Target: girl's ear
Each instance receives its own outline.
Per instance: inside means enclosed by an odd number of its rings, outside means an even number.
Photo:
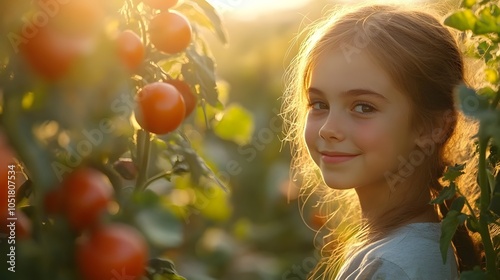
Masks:
[[[454,127],[456,123],[456,115],[450,110],[442,113],[431,121],[426,124],[421,125],[417,130],[417,137],[415,141],[416,145],[421,148],[429,147],[429,144],[436,145],[440,145],[448,140],[452,133]]]

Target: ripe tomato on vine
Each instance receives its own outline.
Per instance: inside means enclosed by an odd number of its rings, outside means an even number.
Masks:
[[[85,37],[65,35],[48,26],[40,28],[34,37],[30,39],[24,44],[20,46],[21,53],[31,69],[40,76],[50,81],[58,80],[66,75],[75,64],[77,60],[85,55],[93,44],[93,39]]]
[[[164,82],[154,82],[143,87],[137,95],[136,99],[137,107],[136,105],[135,116],[137,121],[141,127],[150,132],[157,134],[165,134],[173,131],[183,122],[186,111],[185,103],[181,93],[172,85]]]
[[[154,47],[160,51],[170,54],[174,54],[185,50],[191,42],[192,32],[191,25],[185,16],[175,11],[166,11],[158,14],[150,21],[148,31],[150,40]]]
[[[75,171],[65,178],[58,188],[46,194],[44,201],[45,211],[49,214],[56,213],[60,213],[66,216],[73,229],[80,231],[96,225],[100,216],[106,209],[112,197],[113,191],[112,186],[107,177],[99,171],[88,167],[83,167]]]
[[[137,70],[142,63],[144,59],[145,55],[145,48],[140,38],[134,31],[130,30],[125,30],[119,34],[116,40],[117,50],[121,60],[127,68],[131,71]]]
[[[144,268],[148,258],[148,251],[146,242],[140,233],[130,226],[123,224],[111,224],[94,229],[88,236],[84,236],[77,244],[76,251],[76,261],[79,269],[85,280],[104,280],[116,278],[116,275],[125,275],[133,279],[137,279],[146,272]]]

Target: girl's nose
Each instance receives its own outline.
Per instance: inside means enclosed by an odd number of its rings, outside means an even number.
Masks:
[[[333,140],[340,141],[344,140],[345,136],[344,131],[346,130],[342,127],[346,124],[344,123],[339,113],[335,114],[333,110],[330,110],[328,116],[325,120],[324,124],[320,127],[319,133],[320,137],[325,140],[329,141]]]

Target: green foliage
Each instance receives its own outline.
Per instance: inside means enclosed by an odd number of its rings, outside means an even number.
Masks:
[[[480,197],[477,203],[477,210],[471,206],[467,197],[459,189],[454,182],[463,172],[463,166],[449,167],[443,178],[450,183],[432,203],[440,204],[452,200],[452,204],[442,224],[441,251],[444,261],[451,240],[458,226],[465,222],[469,230],[480,234],[483,248],[485,253],[485,267],[477,267],[472,271],[466,271],[461,274],[461,279],[500,279],[500,264],[498,255],[500,246],[498,235],[493,229],[497,225],[500,218],[499,213],[499,194],[500,189],[498,169],[499,161],[496,153],[500,139],[500,110],[498,106],[500,98],[498,71],[500,64],[500,59],[497,53],[500,33],[500,9],[497,2],[488,0],[478,1],[463,0],[461,4],[463,8],[449,15],[445,22],[449,26],[462,31],[470,33],[474,43],[472,56],[484,62],[484,79],[488,86],[475,90],[462,85],[457,90],[457,95],[462,112],[467,116],[476,119],[479,123],[477,138],[479,154],[479,163],[477,167],[477,179],[480,189]],[[469,209],[468,213],[461,213],[465,205]],[[487,157],[487,150],[491,152]]]
[[[450,210],[442,222],[442,234],[440,240],[440,250],[442,255],[443,263],[445,263],[447,259],[448,251],[452,239],[459,225],[464,223],[468,216],[456,210]]]
[[[254,130],[252,120],[252,115],[246,110],[242,107],[237,105],[232,105],[227,108],[223,113],[222,119],[214,126],[214,131],[217,135],[223,139],[230,140],[240,145],[245,145],[249,143],[251,139]]]

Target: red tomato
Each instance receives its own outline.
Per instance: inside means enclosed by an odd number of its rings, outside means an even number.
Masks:
[[[117,40],[118,54],[120,58],[130,71],[134,71],[140,66],[144,59],[145,53],[145,49],[143,44],[140,38],[136,33],[131,30],[125,30],[118,36]]]
[[[191,26],[186,17],[179,13],[174,11],[168,11],[156,15],[150,22],[148,31],[150,40],[155,47],[157,49],[168,54],[172,54],[184,51],[189,45],[191,41],[192,33]]]
[[[67,217],[71,226],[78,231],[94,226],[98,221],[100,216],[106,209],[108,204],[112,197],[113,190],[109,179],[102,173],[92,168],[85,167],[76,170],[67,177],[63,179],[61,190],[62,194],[59,196],[63,199],[62,206],[64,213]]]
[[[40,76],[49,81],[54,81],[59,79],[66,75],[75,64],[77,60],[85,54],[89,52],[93,45],[93,39],[84,37],[68,36],[60,33],[49,27],[43,27],[38,30],[35,36],[20,46],[21,52],[27,62],[34,71]]]
[[[46,214],[58,214],[63,213],[63,203],[64,199],[62,191],[59,187],[56,189],[51,191],[46,194],[44,198],[44,207]]]
[[[148,258],[148,251],[146,242],[140,233],[133,227],[123,224],[112,224],[97,229],[77,244],[76,251],[76,263],[84,279],[89,280],[99,280],[120,279],[120,277],[129,277],[132,279],[137,279],[144,274],[145,270],[144,268]]]
[[[150,132],[157,134],[166,134],[176,129],[182,122],[184,120],[186,108],[182,95],[174,86],[167,83],[160,82],[156,82],[147,85],[140,90],[136,98],[137,106],[135,112],[135,116],[137,121],[141,127]]]
[[[185,81],[181,80],[170,80],[166,82],[173,85],[174,85],[178,91],[182,94],[185,103],[186,109],[186,114],[185,112],[186,117],[190,115],[195,108],[197,104],[197,98],[196,94],[193,93],[190,86]]]

